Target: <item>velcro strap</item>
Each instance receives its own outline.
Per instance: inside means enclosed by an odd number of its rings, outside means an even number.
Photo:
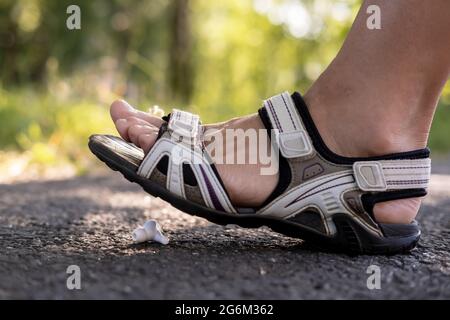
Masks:
[[[272,128],[276,130],[276,140],[280,149],[281,154],[286,158],[303,157],[309,156],[313,154],[314,150],[308,134],[303,125],[301,119],[289,93],[285,91],[284,93],[274,96],[264,101],[264,105],[272,125]]]
[[[198,135],[199,128],[200,124],[200,120],[199,116],[194,114],[176,109],[173,109],[168,124],[168,129],[174,139],[178,140],[182,140],[183,142],[192,143],[194,142]]]
[[[429,183],[430,178],[431,160],[428,158],[424,159],[387,160],[373,161],[360,161],[353,164],[354,175],[359,188],[364,191],[381,191],[406,189],[427,188]]]

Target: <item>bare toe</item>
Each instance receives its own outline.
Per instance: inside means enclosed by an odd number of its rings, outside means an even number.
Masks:
[[[154,132],[150,133],[144,133],[139,135],[138,140],[139,145],[142,150],[143,148],[144,153],[147,154],[156,141],[158,134]]]
[[[141,147],[141,146],[139,142],[139,136],[142,135],[146,134],[153,135],[157,136],[158,130],[156,127],[149,125],[134,124],[129,127],[128,132],[129,137],[132,143],[134,143],[136,146]]]
[[[130,141],[128,135],[128,129],[129,125],[127,122],[127,120],[122,118],[115,121],[115,123],[116,129],[122,138],[127,141]]]
[[[115,122],[120,119],[125,119],[129,117],[136,117],[141,119],[157,127],[160,127],[164,121],[161,118],[153,116],[148,113],[137,110],[125,101],[123,100],[116,100],[111,104],[110,109],[111,118]]]

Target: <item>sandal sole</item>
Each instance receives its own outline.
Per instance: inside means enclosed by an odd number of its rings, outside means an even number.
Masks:
[[[400,253],[406,253],[415,248],[420,237],[420,231],[418,227],[416,232],[405,236],[391,237],[378,237],[370,233],[344,213],[332,216],[338,232],[332,237],[324,235],[304,225],[284,220],[258,216],[254,214],[228,214],[202,206],[173,194],[166,189],[151,181],[138,175],[134,166],[128,161],[115,153],[91,136],[88,145],[91,151],[95,155],[110,168],[121,173],[128,181],[139,184],[146,192],[167,202],[176,208],[188,214],[204,218],[213,223],[221,225],[233,224],[245,228],[258,228],[264,226],[268,227],[274,231],[287,236],[301,239],[326,251],[339,252],[344,252],[352,255],[357,254],[367,254],[371,255],[382,254],[388,255]]]

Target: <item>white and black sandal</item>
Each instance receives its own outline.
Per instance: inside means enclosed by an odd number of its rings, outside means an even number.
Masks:
[[[354,253],[385,254],[409,251],[416,246],[421,233],[417,221],[407,224],[385,224],[375,222],[372,211],[375,204],[385,201],[424,196],[429,182],[431,162],[428,149],[424,149],[376,157],[360,158],[350,158],[337,155],[330,151],[321,138],[304,101],[299,93],[284,93],[265,100],[259,114],[272,139],[272,143],[279,151],[279,181],[276,188],[263,205],[257,208],[237,208],[231,202],[220,178],[202,142],[203,129],[198,116],[183,111],[175,110],[169,115],[161,128],[156,142],[146,156],[141,149],[117,137],[106,135],[92,135],[88,146],[96,156],[114,170],[120,171],[128,180],[139,184],[150,194],[163,199],[182,211],[222,225],[233,224],[249,228],[265,226],[286,235],[299,238],[324,248]]]

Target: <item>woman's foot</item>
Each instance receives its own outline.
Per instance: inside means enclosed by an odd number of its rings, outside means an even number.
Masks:
[[[365,140],[360,132],[357,140],[351,142],[344,137],[350,130],[349,125],[344,127],[336,116],[331,122],[328,113],[320,113],[320,108],[312,93],[305,96],[310,106],[312,115],[325,142],[335,153],[345,156],[357,156],[362,157],[387,154],[404,150],[395,150],[396,142],[383,137],[364,132],[368,136]],[[234,205],[245,207],[255,207],[261,205],[275,189],[278,181],[278,175],[261,175],[260,170],[265,165],[259,163],[255,164],[215,164]],[[111,106],[111,116],[121,137],[143,149],[146,154],[155,143],[159,129],[164,120],[141,111],[136,110],[123,100],[117,100]],[[391,201],[376,204],[374,214],[376,221],[384,223],[409,223],[414,219],[418,211],[421,200],[415,198]],[[256,114],[206,126],[210,129],[216,129],[215,134],[221,134],[226,145],[226,129],[248,129],[265,130],[259,116]],[[346,141],[345,145],[340,145],[335,141]],[[340,131],[345,140],[340,140]],[[384,144],[377,143],[379,140],[387,142]],[[368,119],[357,119],[361,122]],[[240,153],[246,150],[235,150]]]
[[[261,175],[260,170],[263,165],[259,163],[253,164],[224,164],[216,163],[216,167],[233,204],[237,206],[246,207],[255,207],[263,203],[266,198],[272,193],[278,182],[278,175]],[[164,121],[160,118],[156,117],[144,112],[136,110],[123,100],[117,100],[111,106],[111,116],[121,137],[127,141],[129,141],[142,148],[146,154],[155,142],[158,134],[159,128]],[[208,130],[206,131],[214,135],[221,135],[224,144],[226,144],[226,130],[230,129],[234,130],[239,129],[245,130],[250,129],[260,129],[266,132],[265,128],[257,114],[240,118],[232,119],[226,122],[206,126]],[[237,154],[246,150],[228,150]],[[224,147],[223,159],[226,158],[227,149]],[[266,139],[268,145],[270,140]],[[232,145],[236,146],[239,144],[235,143]]]

